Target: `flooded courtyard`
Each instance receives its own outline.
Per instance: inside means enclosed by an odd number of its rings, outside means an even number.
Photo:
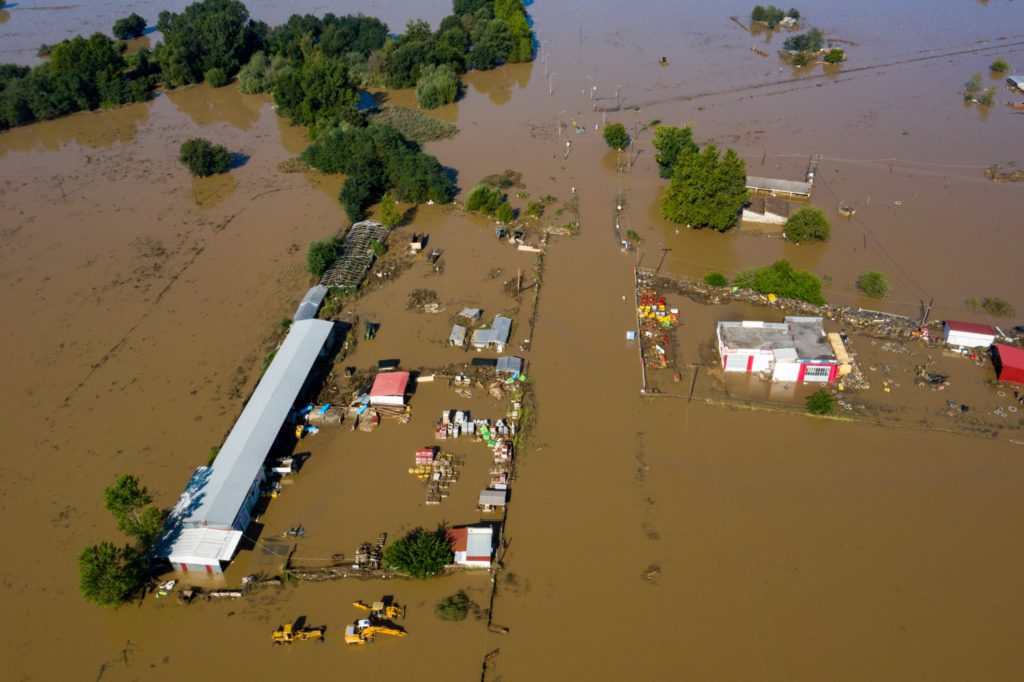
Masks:
[[[511,350],[526,359],[539,417],[519,466],[492,616],[509,634],[489,632],[482,621],[438,622],[434,602],[461,588],[483,607],[492,593],[489,575],[469,573],[424,582],[347,580],[263,589],[242,600],[181,605],[152,599],[114,611],[93,608],[78,595],[76,557],[82,546],[116,534],[101,493],[117,474],[136,473],[166,507],[230,428],[306,287],[305,246],[348,225],[337,199],[339,178],[278,170],[307,145],[306,133],[276,114],[268,97],[200,86],[160,93],[151,101],[0,132],[0,280],[4,288],[6,370],[3,497],[8,552],[33,558],[0,569],[11,679],[176,679],[197,669],[270,678],[368,674],[396,664],[424,679],[478,679],[490,653],[485,678],[839,680],[1017,680],[1021,666],[1022,470],[1019,423],[971,437],[942,431],[946,399],[894,374],[899,389],[881,394],[887,352],[855,338],[877,386],[864,398],[878,410],[905,410],[904,423],[880,426],[718,406],[680,396],[642,397],[638,353],[623,338],[635,324],[633,268],[637,263],[673,275],[729,274],[784,258],[827,279],[825,299],[916,316],[922,301],[934,301],[932,317],[1016,325],[964,307],[965,299],[997,296],[1024,307],[1017,218],[1024,185],[988,181],[985,167],[1020,163],[1020,116],[987,66],[996,57],[1024,65],[1018,6],[996,0],[932,9],[931,3],[820,3],[801,9],[809,22],[844,42],[850,61],[835,69],[794,70],[775,56],[783,35],[745,30],[748,5],[654,1],[638,4],[569,2],[529,4],[539,43],[537,61],[465,76],[467,96],[431,115],[457,124],[460,133],[424,148],[457,173],[462,195],[483,177],[512,168],[522,174],[523,194],[579,199],[581,231],[549,240],[535,328],[527,334],[533,292],[513,297],[506,284],[537,257],[496,241],[491,223],[450,207],[423,206],[396,234],[396,250],[414,230],[445,250],[441,274],[421,260],[357,300],[344,314],[382,324],[377,339],[359,342],[336,366],[368,370],[383,358],[401,357],[403,367],[430,368],[469,361],[475,354],[446,346],[454,312],[470,304],[515,319]],[[503,408],[482,392],[463,400],[439,382],[416,390],[410,424],[384,423],[377,432],[326,431],[299,444],[310,459],[264,517],[263,541],[300,522],[310,531],[294,555],[311,561],[414,526],[475,521],[475,496],[486,481],[486,452],[459,442],[465,473],[443,505],[425,506],[421,483],[407,473],[414,448],[432,443],[430,427],[442,409],[467,409],[494,418]],[[821,155],[811,202],[834,217],[831,242],[799,245],[744,229],[725,234],[679,228],[660,218],[651,122],[693,125],[695,140],[736,148],[752,174],[802,181],[809,159]],[[37,45],[108,27],[123,13],[182,9],[184,1],[63,7],[23,0],[0,12],[3,60],[34,64]],[[335,635],[357,616],[350,603],[386,594],[408,605],[407,638],[346,652]],[[449,3],[272,3],[253,0],[250,12],[273,25],[292,12],[366,12],[399,30],[409,18],[441,19]],[[680,298],[679,362],[698,362],[718,320],[759,313],[750,306],[706,307]],[[194,181],[176,161],[181,141],[201,134],[245,158],[230,174]],[[939,358],[962,402],[992,410],[1001,400],[965,358]],[[327,647],[270,648],[270,631],[300,615],[329,628]],[[279,565],[281,557],[258,548],[244,552],[226,573],[227,584]],[[958,91],[977,70],[1000,91],[992,108],[964,105]],[[869,268],[887,273],[894,292],[881,303],[862,298],[853,282]],[[630,155],[609,151],[595,125],[622,121],[637,141]],[[621,253],[612,224],[616,197],[624,199],[624,225],[643,237],[638,252]],[[434,290],[443,311],[427,314],[406,308],[412,290]],[[850,221],[834,216],[840,201],[857,208]],[[401,90],[388,102],[414,107],[412,93]]]

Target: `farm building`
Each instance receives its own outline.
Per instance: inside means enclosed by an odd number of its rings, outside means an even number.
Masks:
[[[297,322],[302,320],[315,318],[324,299],[329,291],[328,287],[321,285],[317,285],[310,288],[303,298],[293,316],[293,322]]]
[[[746,180],[746,187],[749,192],[761,192],[775,196],[780,196],[798,198],[810,198],[812,186],[811,182],[805,182],[748,176]]]
[[[295,322],[225,441],[212,465],[197,468],[168,518],[164,534],[157,543],[155,555],[168,560],[175,571],[219,574],[231,559],[251,519],[251,514],[265,479],[265,460],[278,439],[281,428],[297,400],[307,389],[316,361],[327,354],[334,327],[332,322],[308,319]]]
[[[994,328],[988,325],[953,321],[945,321],[944,326],[944,338],[946,343],[951,346],[964,348],[989,347],[994,342],[996,333]]]
[[[1024,384],[1024,349],[1014,347],[1002,344],[994,344],[992,352],[992,356],[998,381],[1011,383]]]
[[[775,196],[753,196],[747,206],[743,207],[741,217],[743,221],[771,224],[785,224],[790,216],[789,203]]]
[[[478,329],[473,332],[471,339],[471,344],[479,350],[493,346],[499,353],[502,352],[510,337],[512,320],[509,318],[501,316],[496,316],[490,329]]]
[[[488,524],[478,526],[468,526],[451,528],[446,533],[454,551],[454,564],[470,567],[490,568],[494,550],[494,528]]]
[[[832,344],[824,332],[821,317],[786,317],[783,323],[770,323],[758,321],[719,322],[717,330],[719,352],[724,371],[750,373],[769,372],[773,381],[814,382],[834,382],[840,374],[841,359],[837,358]]]
[[[506,506],[508,498],[508,489],[496,489],[488,488],[481,491],[478,502],[479,508],[485,511],[495,511],[503,509]]]
[[[507,375],[514,379],[519,377],[523,369],[523,359],[513,356],[503,356],[497,359],[496,368],[496,372],[499,377]]]
[[[410,372],[384,372],[377,375],[370,391],[370,405],[384,405],[401,406],[405,404],[405,395],[410,379]]]
[[[456,323],[452,328],[449,339],[449,344],[458,347],[464,347],[466,342],[467,332],[467,328]]]

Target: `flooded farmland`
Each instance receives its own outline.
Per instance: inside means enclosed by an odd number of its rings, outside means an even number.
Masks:
[[[594,678],[766,680],[1017,679],[1021,668],[1021,500],[1020,426],[1006,425],[1000,438],[961,436],[906,423],[885,427],[719,407],[681,398],[640,396],[640,363],[623,334],[636,323],[631,298],[635,260],[670,274],[734,273],[784,257],[828,280],[826,299],[916,315],[920,301],[934,300],[933,317],[1016,324],[963,308],[966,298],[997,296],[1024,307],[1017,218],[1024,185],[987,181],[984,168],[1021,162],[1020,116],[1004,104],[1013,96],[1000,87],[994,107],[965,106],[958,92],[966,79],[997,58],[1024,65],[1018,6],[1013,2],[907,3],[813,3],[805,19],[845,43],[850,60],[834,71],[797,72],[774,56],[782,37],[740,28],[751,7],[737,3],[593,3],[572,0],[529,5],[540,45],[537,62],[466,75],[467,96],[437,113],[461,129],[455,138],[425,145],[468,188],[487,175],[514,168],[530,196],[579,197],[582,232],[549,242],[537,323],[525,353],[525,307],[502,287],[534,258],[495,241],[491,224],[444,207],[422,207],[402,233],[423,232],[446,251],[443,275],[419,263],[358,301],[351,313],[382,322],[380,335],[338,362],[366,370],[386,356],[420,368],[467,361],[471,354],[444,347],[452,311],[470,304],[517,316],[512,343],[534,381],[539,419],[519,467],[492,617],[508,634],[490,633],[482,622],[441,623],[430,613],[436,600],[462,588],[481,606],[489,601],[490,578],[472,572],[434,581],[342,581],[265,589],[241,600],[190,605],[152,599],[112,612],[87,605],[78,594],[75,558],[83,546],[117,534],[101,503],[102,489],[121,473],[138,474],[163,506],[173,504],[192,471],[225,436],[260,374],[260,364],[310,281],[304,267],[306,245],[343,227],[337,179],[277,170],[305,146],[304,132],[275,115],[268,98],[201,86],[160,94],[150,102],[46,122],[0,134],[0,277],[4,290],[6,372],[2,518],[6,521],[8,557],[0,576],[11,679],[177,679],[195,669],[272,678],[368,674],[398,665],[424,679],[478,679],[484,655],[494,652],[485,679]],[[430,509],[408,473],[410,448],[428,444],[437,410],[462,407],[438,384],[416,392],[410,424],[385,423],[376,433],[326,432],[308,441],[309,464],[263,517],[266,536],[300,522],[310,529],[295,555],[311,560],[417,524],[466,522],[485,470],[467,443],[465,474],[443,505]],[[659,181],[647,123],[693,124],[696,140],[737,148],[752,174],[802,180],[809,158],[821,154],[812,202],[833,216],[839,201],[858,209],[851,221],[836,219],[830,243],[800,246],[759,234],[678,230],[658,216]],[[108,26],[133,9],[153,22],[160,9],[180,10],[187,2],[106,3],[98,10],[25,0],[0,13],[3,60],[33,64],[37,45]],[[409,605],[408,637],[346,652],[335,635],[357,615],[349,604],[386,593]],[[438,22],[449,3],[272,3],[253,0],[254,17],[276,23],[289,12],[359,11],[380,16],[395,30],[415,16]],[[175,159],[181,141],[200,134],[246,157],[226,176],[193,181]],[[681,299],[680,364],[692,363],[713,336],[717,310]],[[329,627],[327,647],[270,648],[270,631],[299,615]],[[619,120],[638,135],[631,165],[608,150],[595,126]],[[860,297],[853,281],[869,268],[887,273],[894,291],[881,305]],[[639,253],[621,254],[612,229],[615,196],[625,197],[624,221],[643,238]],[[279,559],[258,549],[244,554],[225,574],[228,584]],[[407,293],[418,288],[435,290],[446,311],[434,315],[406,310]],[[993,399],[969,366],[951,365],[953,388],[976,381],[970,401]],[[876,404],[925,403],[908,383],[894,394],[866,393]],[[463,405],[493,417],[499,406],[483,395]]]

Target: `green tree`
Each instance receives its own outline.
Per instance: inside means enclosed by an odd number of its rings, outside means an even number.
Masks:
[[[440,574],[446,565],[453,561],[453,553],[444,528],[440,528],[433,533],[420,528],[410,531],[406,536],[395,541],[385,549],[383,559],[385,566],[407,573],[412,577],[422,579]]]
[[[784,235],[787,240],[795,243],[809,240],[814,241],[829,241],[831,230],[831,225],[826,215],[822,210],[812,206],[805,206],[788,218],[784,228]]]
[[[138,550],[128,546],[120,548],[109,542],[103,542],[84,549],[78,557],[80,580],[79,584],[81,593],[86,600],[100,606],[119,606],[125,603],[140,587],[146,575],[146,561]]]
[[[138,478],[130,475],[121,475],[113,485],[104,489],[104,506],[117,520],[118,528],[127,535],[138,539],[144,548],[149,548],[163,530],[164,514],[151,504],[153,500],[146,488],[142,486]]]
[[[610,148],[621,150],[629,145],[630,137],[622,123],[612,123],[605,126],[603,133],[604,139]]]
[[[712,287],[721,288],[728,287],[729,281],[727,277],[721,273],[717,272],[710,272],[704,276],[703,280],[704,284]]]
[[[971,77],[964,85],[965,99],[970,99],[982,89],[982,78],[980,73],[974,73]]]
[[[340,239],[335,237],[330,239],[319,241],[313,241],[308,245],[307,256],[307,270],[316,277],[322,277],[330,266],[333,264],[337,257],[340,244]]]
[[[543,203],[540,201],[532,201],[527,204],[526,213],[527,215],[534,218],[538,218],[542,216],[544,209]]]
[[[715,145],[709,145],[703,150],[697,153],[685,147],[680,154],[669,185],[661,199],[661,212],[663,217],[673,222],[686,224],[695,228],[710,227],[724,232],[737,224],[742,206],[747,200],[745,163],[730,148],[721,159]]]
[[[756,22],[762,22],[766,21],[767,16],[767,12],[765,7],[760,5],[755,5],[752,11],[751,16],[751,21]]]
[[[821,49],[824,40],[822,32],[818,28],[813,28],[804,33],[789,37],[784,42],[784,47],[787,51],[794,52],[815,52]]]
[[[872,298],[883,298],[888,295],[890,289],[888,281],[883,274],[877,271],[867,271],[860,276],[857,281],[857,287],[866,295]]]
[[[830,415],[834,413],[835,407],[835,397],[823,389],[820,389],[806,398],[806,408],[808,413],[818,415]]]
[[[142,35],[146,28],[146,22],[144,18],[134,12],[128,16],[120,19],[114,22],[112,32],[116,39],[123,40],[127,40],[137,38]]]
[[[506,200],[505,196],[498,190],[488,185],[483,184],[479,184],[472,189],[467,196],[465,206],[466,210],[470,211],[479,212],[485,215],[492,216],[496,213],[499,208]]]
[[[358,98],[355,86],[344,63],[318,55],[297,68],[283,69],[275,78],[273,88],[273,98],[280,112],[290,117],[294,123],[312,126],[334,127],[354,112]]]
[[[823,60],[825,63],[834,64],[843,62],[846,59],[844,50],[837,48],[832,48],[824,55]]]
[[[227,84],[228,80],[227,74],[222,69],[215,67],[206,71],[204,75],[204,79],[206,83],[215,88],[221,87]]]
[[[226,172],[229,168],[231,159],[228,150],[223,145],[215,145],[209,141],[201,138],[192,138],[181,145],[179,156],[179,161],[187,167],[193,176],[204,177],[214,174]]]
[[[433,109],[454,102],[461,95],[462,85],[455,71],[446,64],[425,66],[421,71],[420,78],[416,86],[416,92],[417,100],[420,106],[427,109]]]
[[[763,294],[774,294],[780,297],[801,300],[817,305],[824,305],[825,301],[821,293],[821,281],[811,273],[793,269],[788,261],[781,259],[769,266],[741,272],[734,279],[734,285],[741,288],[749,288]]]
[[[260,51],[253,54],[248,63],[240,69],[238,76],[239,88],[242,93],[250,94],[269,92],[273,88],[274,72],[270,60],[264,52]]]
[[[994,72],[1000,73],[1004,73],[1009,71],[1010,67],[1009,63],[1002,59],[997,59],[990,64],[990,70]]]
[[[435,607],[435,614],[437,618],[447,621],[461,621],[465,619],[469,612],[472,602],[468,595],[464,591],[461,590],[439,601]]]
[[[49,69],[52,76],[52,95],[56,101],[67,100],[74,104],[57,106],[68,111],[94,109],[102,104],[111,105],[129,101],[127,94],[120,91],[119,85],[124,83],[125,63],[121,53],[109,37],[97,33],[87,39],[80,36],[61,42],[53,47],[49,63]]]
[[[664,178],[670,178],[680,155],[684,150],[696,152],[698,149],[692,138],[692,130],[690,126],[679,128],[674,126],[662,125],[656,128],[652,143],[658,151],[656,158],[659,169],[659,175]]]
[[[507,224],[511,223],[514,219],[515,215],[514,211],[508,202],[503,202],[498,207],[495,213],[495,217],[502,223]]]
[[[381,223],[390,229],[395,227],[401,222],[402,216],[393,197],[389,193],[385,193],[381,200]]]
[[[251,53],[260,48],[265,28],[251,22],[247,8],[240,0],[201,0],[186,7],[183,13],[161,12],[156,27],[163,35],[163,41],[157,45],[155,56],[166,81],[174,85],[200,82],[207,70],[220,67],[228,76],[235,74]]]

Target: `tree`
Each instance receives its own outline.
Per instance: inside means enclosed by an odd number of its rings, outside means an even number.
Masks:
[[[832,48],[823,56],[823,62],[831,64],[835,64],[843,62],[846,59],[844,50],[837,48]]]
[[[695,228],[711,227],[720,231],[726,231],[737,224],[742,206],[747,200],[745,163],[730,148],[721,159],[715,145],[709,145],[699,153],[685,147],[680,154],[669,185],[661,199],[661,212],[663,217],[673,222],[686,224]]]
[[[603,133],[604,139],[610,148],[621,150],[629,145],[630,137],[622,123],[612,123],[605,126]]]
[[[467,196],[465,206],[466,210],[478,212],[490,216],[495,215],[498,209],[506,200],[505,196],[498,190],[488,185],[481,184],[474,187]]]
[[[116,39],[123,40],[127,40],[137,38],[142,35],[145,30],[147,25],[145,19],[136,13],[132,12],[129,16],[119,19],[114,23],[112,31]]]
[[[834,413],[835,405],[835,397],[823,389],[820,389],[806,398],[806,408],[808,413],[818,415],[830,415]]]
[[[261,51],[253,54],[248,63],[240,69],[238,76],[239,88],[242,93],[251,94],[267,92],[273,88],[274,70],[266,54]]]
[[[886,278],[882,273],[875,271],[867,271],[860,276],[857,281],[857,287],[866,295],[872,298],[884,298],[890,291],[889,285]]]
[[[780,259],[770,266],[741,272],[734,279],[734,285],[741,288],[749,288],[763,294],[774,294],[780,297],[801,300],[817,305],[824,305],[825,301],[821,294],[821,281],[811,273],[794,269],[786,259]]]
[[[455,71],[445,63],[440,65],[428,65],[421,70],[421,75],[416,87],[417,100],[420,106],[427,109],[433,109],[453,102],[461,95],[462,85]]]
[[[472,602],[468,595],[462,590],[461,590],[439,601],[435,607],[435,614],[437,618],[447,621],[461,621],[466,618],[470,609]]]
[[[230,166],[230,155],[225,146],[215,145],[209,141],[201,138],[192,138],[181,145],[179,156],[180,162],[185,165],[193,176],[204,177],[214,174],[226,172]]]
[[[204,78],[205,82],[212,87],[217,88],[224,86],[228,81],[228,77],[222,68],[215,67],[205,71]]]
[[[138,550],[128,546],[119,548],[109,541],[85,548],[78,557],[80,577],[80,591],[85,599],[99,606],[118,606],[126,602],[141,586],[146,574],[146,561]]]
[[[788,218],[784,228],[784,235],[788,241],[796,243],[808,240],[819,241],[826,241],[830,238],[831,226],[827,217],[822,210],[812,206],[805,206]]]
[[[704,276],[703,280],[704,284],[712,287],[721,288],[728,287],[729,281],[727,277],[721,273],[717,272],[710,272]]]
[[[385,549],[383,559],[385,566],[407,573],[412,577],[421,579],[440,574],[446,565],[450,564],[453,559],[453,553],[445,529],[441,528],[431,533],[419,527],[411,531],[404,537],[394,542]]]
[[[821,49],[824,40],[822,32],[818,28],[813,28],[804,33],[789,37],[784,42],[784,47],[787,51],[794,52],[815,52]]]
[[[340,240],[336,237],[330,239],[319,241],[313,241],[308,245],[307,256],[307,268],[310,273],[317,277],[322,277],[337,258]]]
[[[664,178],[670,178],[680,155],[684,150],[697,151],[697,145],[693,142],[691,126],[687,126],[680,128],[672,126],[663,125],[657,127],[652,141],[653,146],[658,150],[656,157],[659,169],[659,175]]]
[[[201,82],[204,73],[212,68],[220,68],[229,76],[235,74],[251,53],[261,48],[261,33],[267,29],[250,21],[248,10],[240,0],[201,0],[186,7],[182,13],[161,12],[156,26],[163,34],[163,41],[156,46],[155,55],[167,82],[175,85]]]
[[[1009,71],[1010,67],[1009,63],[1002,59],[997,59],[990,64],[990,70],[994,72],[1000,73],[1004,73]]]
[[[534,218],[538,218],[542,216],[544,209],[543,203],[540,201],[532,201],[527,204],[526,213],[527,215]]]
[[[131,537],[137,538],[145,549],[149,548],[162,531],[164,520],[164,513],[152,505],[152,497],[136,476],[122,475],[110,486],[104,489],[104,507],[111,512],[117,521],[119,530]]]
[[[514,220],[515,214],[510,204],[506,202],[502,202],[497,209],[494,216],[502,223],[506,224],[510,223]]]
[[[385,193],[381,200],[381,222],[385,227],[394,228],[401,222],[402,216],[393,197],[389,193]]]

